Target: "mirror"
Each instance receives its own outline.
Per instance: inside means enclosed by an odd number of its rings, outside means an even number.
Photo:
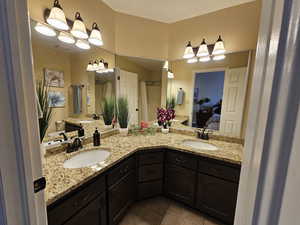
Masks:
[[[80,49],[73,44],[64,43],[58,40],[57,37],[48,37],[39,33],[34,29],[36,22],[31,20],[33,60],[35,75],[37,82],[44,79],[49,85],[49,105],[52,109],[52,116],[45,136],[44,141],[57,138],[62,131],[69,132],[77,131],[81,125],[85,130],[85,135],[91,136],[96,127],[101,131],[106,131],[112,129],[112,126],[105,126],[103,119],[101,115],[103,111],[102,107],[103,101],[105,97],[115,97],[115,75],[114,71],[115,65],[115,55],[105,50],[98,47],[93,47],[89,50],[84,50]],[[86,71],[89,63],[102,58],[107,64],[100,73]]]
[[[172,101],[176,103],[175,109],[178,116],[185,125],[191,128],[205,128],[211,130],[212,133],[241,138],[244,134],[244,128],[246,121],[244,114],[248,107],[248,95],[247,90],[249,90],[248,83],[249,74],[251,69],[248,64],[250,57],[250,52],[246,51],[247,52],[231,53],[226,55],[226,58],[221,61],[199,62],[189,63],[185,60],[178,60],[169,62],[169,69],[174,74],[174,78],[168,79],[166,86],[166,102]]]

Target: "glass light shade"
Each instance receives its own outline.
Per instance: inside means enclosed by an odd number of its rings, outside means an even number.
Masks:
[[[195,57],[188,59],[187,62],[188,63],[190,64],[198,62],[198,59]]]
[[[168,71],[168,77],[169,79],[173,79],[174,77],[174,73],[173,73],[170,71]]]
[[[193,49],[191,45],[191,42],[189,41],[184,52],[183,58],[187,59],[191,58],[195,56]]]
[[[93,65],[90,61],[89,64],[87,66],[86,70],[90,72],[93,71],[94,71],[93,66]]]
[[[223,39],[222,41],[221,37],[220,35],[217,41],[214,46],[213,53],[211,54],[216,55],[223,54],[227,51],[225,49]]]
[[[86,29],[85,24],[84,24],[79,12],[76,12],[75,17],[75,22],[74,20],[73,26],[71,32],[74,37],[81,39],[87,39],[88,37],[88,35]]]
[[[199,62],[207,62],[211,60],[210,56],[203,56],[205,57],[200,57],[199,60]]]
[[[99,69],[98,64],[97,60],[96,62],[95,60],[93,64],[92,63],[93,69],[93,71],[97,71]]]
[[[71,34],[67,32],[61,31],[58,37],[59,40],[65,43],[72,44],[76,43],[75,42],[75,39],[74,38]]]
[[[98,70],[102,70],[105,69],[104,61],[102,60],[100,60],[98,66]]]
[[[76,44],[75,44],[78,48],[86,50],[90,49],[90,47],[89,43],[85,40],[79,40],[81,39],[77,40]]]
[[[54,29],[48,25],[43,23],[39,23],[39,22],[35,25],[34,29],[38,32],[46,36],[50,36],[51,37],[56,36],[56,33]]]
[[[67,23],[65,15],[58,1],[59,0],[55,0],[54,3],[54,5],[50,12],[49,16],[47,19],[47,23],[48,23],[54,27],[61,30],[69,30],[69,27]]]
[[[227,57],[223,54],[224,55],[217,55],[213,57],[214,62],[215,61],[218,61],[222,60],[226,58]]]
[[[208,48],[206,43],[204,38],[202,42],[200,45],[197,53],[197,57],[201,57],[208,56],[209,54]]]
[[[100,31],[96,23],[93,23],[92,29],[89,39],[88,39],[90,43],[96,46],[102,46],[103,44],[102,36]]]
[[[163,68],[164,69],[168,70],[169,66],[169,65],[168,61],[165,61]]]

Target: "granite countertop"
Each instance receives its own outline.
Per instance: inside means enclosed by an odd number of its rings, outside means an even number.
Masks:
[[[164,147],[192,153],[199,155],[237,164],[241,164],[242,158],[242,145],[237,143],[227,142],[212,139],[208,141],[201,140],[203,142],[207,142],[216,146],[220,149],[216,151],[211,151],[199,150],[181,145],[183,140],[199,140],[194,137],[181,134],[171,133],[167,134],[157,133],[153,135],[144,136],[142,135],[134,136],[125,136],[115,135],[101,139],[101,147],[108,150],[112,153],[103,164],[95,166],[76,169],[67,169],[63,167],[64,161],[81,152],[95,149],[92,144],[85,145],[83,150],[73,153],[66,154],[65,152],[50,154],[46,157],[43,166],[43,172],[47,182],[47,186],[45,191],[45,195],[47,206],[58,199],[76,188],[114,165],[118,162],[137,151],[143,149],[150,149]]]

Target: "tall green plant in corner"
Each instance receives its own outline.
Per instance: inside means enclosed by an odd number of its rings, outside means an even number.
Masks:
[[[128,126],[129,118],[129,114],[128,103],[127,98],[121,97],[119,97],[117,101],[117,116],[120,127],[121,128],[127,128]]]
[[[167,97],[166,102],[166,108],[169,109],[174,109],[176,105],[176,98],[173,96],[169,97]]]
[[[115,99],[113,98],[105,98],[102,104],[102,108],[103,110],[102,114],[105,125],[111,125],[114,117],[115,111]]]
[[[47,130],[49,126],[49,121],[50,123],[52,113],[52,109],[49,105],[49,85],[47,85],[45,79],[42,80],[37,82],[36,90],[38,98],[38,102],[40,106],[41,112],[41,116],[39,119],[39,123],[40,139],[41,144],[45,136]]]

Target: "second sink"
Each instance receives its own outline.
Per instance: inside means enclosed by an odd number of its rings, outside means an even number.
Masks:
[[[215,146],[211,144],[203,142],[192,140],[186,140],[182,142],[182,144],[188,147],[191,147],[196,149],[203,150],[214,151],[219,149]]]
[[[65,161],[63,166],[65,167],[63,168],[78,168],[89,167],[99,163],[103,162],[110,156],[110,152],[108,150],[102,149],[96,149],[98,150],[94,150],[82,152]]]

